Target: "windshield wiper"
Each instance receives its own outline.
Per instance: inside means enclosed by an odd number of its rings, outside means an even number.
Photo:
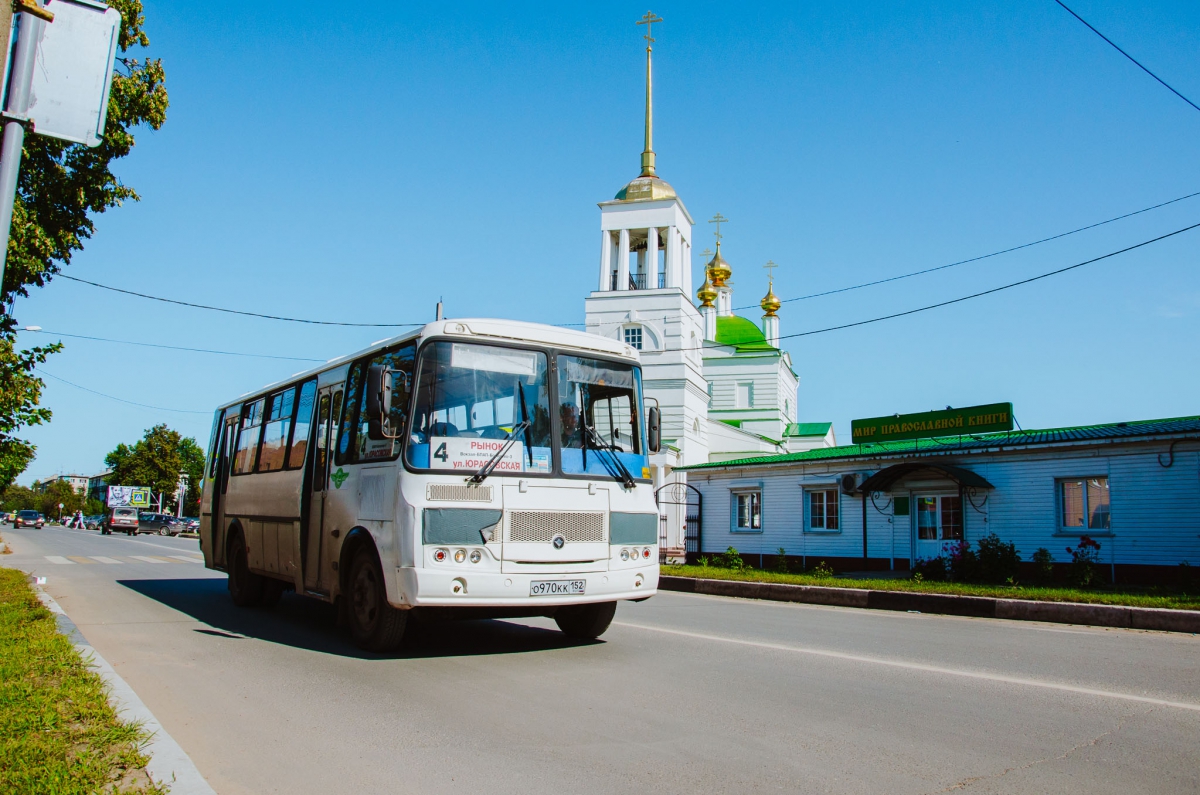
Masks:
[[[504,443],[476,473],[468,479],[468,482],[476,484],[482,483],[493,471],[503,457],[515,442],[519,433],[528,429],[531,424],[527,419],[514,427],[504,438]]]
[[[635,483],[633,477],[620,459],[610,446],[606,445],[595,430],[584,422],[583,427],[585,432],[584,441],[584,449],[585,453],[590,439],[595,451],[606,453],[613,466],[610,466],[601,459],[607,471],[627,489],[635,488]]]

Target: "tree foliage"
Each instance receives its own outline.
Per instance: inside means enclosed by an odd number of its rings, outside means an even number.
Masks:
[[[131,446],[122,442],[106,456],[105,463],[113,471],[108,483],[115,485],[149,487],[154,492],[164,494],[164,506],[175,506],[174,494],[181,472],[188,475],[189,485],[183,508],[185,513],[194,514],[198,508],[199,492],[204,465],[204,453],[193,438],[185,437],[162,423],[147,430],[144,437]]]
[[[31,286],[44,287],[94,232],[93,216],[128,200],[139,200],[136,192],[112,174],[112,162],[129,154],[135,144],[134,131],[143,126],[158,130],[165,121],[168,104],[162,60],[133,57],[149,45],[141,0],[108,0],[121,14],[118,64],[109,95],[106,124],[101,144],[94,148],[33,134],[25,137],[3,279],[0,289],[0,307],[10,307],[0,317],[0,489],[8,485],[24,470],[35,454],[35,446],[12,435],[22,427],[50,421],[50,410],[38,407],[44,382],[33,374],[34,367],[62,347],[54,345],[17,352],[14,348],[16,323],[11,308],[16,296],[26,297]]]

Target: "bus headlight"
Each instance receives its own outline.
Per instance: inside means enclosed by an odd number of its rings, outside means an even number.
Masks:
[[[629,549],[623,548],[620,553],[620,557],[622,561],[628,561],[630,557]]]
[[[471,551],[469,558],[472,563],[476,564],[480,562],[482,557],[481,551],[477,549]]]
[[[466,554],[467,554],[465,549],[457,549],[454,554],[454,559],[456,563],[463,563],[466,559]]]
[[[444,549],[436,549],[433,553],[433,559],[437,562],[443,562],[447,560],[448,556],[448,551]]]

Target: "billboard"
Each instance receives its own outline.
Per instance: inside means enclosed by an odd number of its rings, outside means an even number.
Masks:
[[[151,492],[149,487],[109,486],[106,503],[108,507],[133,507],[146,508],[150,507]]]
[[[1013,430],[1012,403],[998,403],[959,409],[951,409],[913,414],[857,420],[851,421],[853,443],[878,442],[935,437],[954,436]]]

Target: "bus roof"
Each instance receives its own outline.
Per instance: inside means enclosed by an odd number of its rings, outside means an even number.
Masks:
[[[524,321],[484,318],[464,318],[431,322],[422,327],[391,337],[379,340],[358,351],[333,358],[324,363],[247,392],[218,406],[219,411],[242,402],[248,397],[268,392],[275,388],[312,376],[362,357],[375,350],[416,338],[438,336],[458,337],[466,340],[482,342],[502,340],[584,350],[637,361],[639,356],[632,347],[622,342],[586,332]]]

